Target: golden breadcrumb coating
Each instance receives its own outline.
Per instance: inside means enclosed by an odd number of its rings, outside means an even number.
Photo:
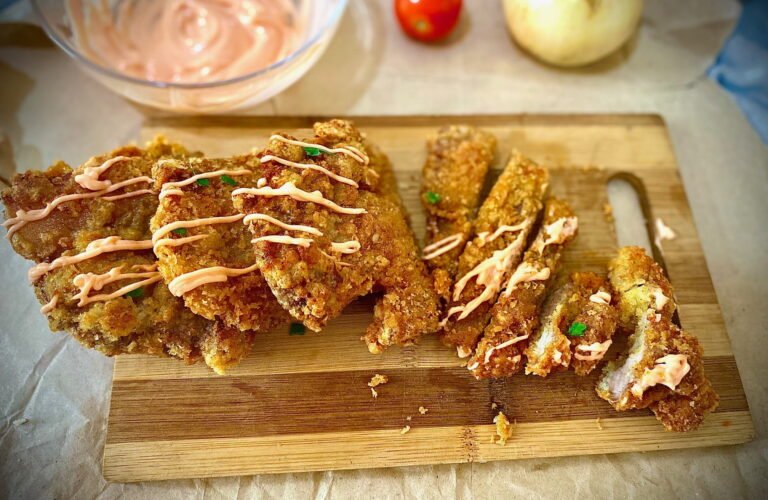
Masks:
[[[620,322],[621,327],[632,332],[638,320],[648,309],[652,308],[666,318],[671,319],[676,308],[674,298],[674,292],[662,269],[654,260],[647,256],[642,248],[629,246],[620,248],[617,257],[609,263],[609,272],[611,285],[618,295],[618,302]]]
[[[549,294],[541,310],[541,327],[530,337],[527,353],[526,375],[531,373],[541,376],[547,376],[553,371],[560,371],[572,366],[578,375],[585,375],[591,372],[600,362],[611,343],[610,340],[616,328],[618,312],[611,304],[610,288],[605,278],[590,272],[572,273],[567,282],[556,287]]]
[[[343,183],[316,169],[288,167],[273,159],[262,164],[264,188],[279,189],[289,183],[307,193],[317,192],[327,200],[339,206],[352,209],[363,209],[366,213],[354,214],[341,213],[317,203],[297,200],[289,196],[264,196],[245,192],[235,196],[235,207],[244,214],[265,214],[286,224],[310,226],[321,232],[321,236],[298,230],[287,230],[269,221],[255,220],[249,224],[254,237],[286,236],[312,239],[307,247],[261,240],[254,244],[255,255],[261,271],[280,304],[295,318],[314,330],[319,330],[353,300],[374,290],[383,290],[384,294],[376,303],[373,324],[368,327],[364,337],[371,352],[379,352],[388,345],[410,343],[422,335],[437,330],[437,298],[402,209],[402,204],[396,192],[388,159],[365,141],[359,131],[346,121],[333,120],[315,125],[315,137],[307,142],[333,148],[352,147],[369,154],[370,162],[367,166],[346,154],[336,153],[308,154],[303,147],[272,139],[259,156],[272,155],[284,160],[317,166],[358,183],[358,187]],[[358,242],[360,250],[341,254],[330,243]]]
[[[618,360],[606,364],[596,388],[598,395],[609,402],[618,410],[650,407],[666,429],[683,432],[695,429],[701,424],[706,414],[714,410],[718,403],[718,397],[704,373],[702,349],[696,337],[673,324],[671,319],[676,308],[672,295],[672,288],[660,267],[639,247],[627,247],[619,250],[617,257],[609,264],[611,284],[619,294],[618,299],[622,323],[635,328],[626,351]],[[665,378],[653,377],[660,369]]]
[[[569,325],[580,324],[585,326],[583,336],[570,336],[571,349],[574,354],[571,360],[571,364],[577,375],[583,376],[589,374],[602,360],[602,356],[595,356],[599,359],[579,359],[576,353],[588,357],[592,351],[587,350],[598,344],[605,344],[612,339],[618,324],[618,311],[614,304],[616,295],[605,278],[589,271],[571,274],[571,281],[578,292],[580,305],[578,313],[570,319]],[[590,298],[597,294],[603,295],[607,304],[597,299]],[[611,344],[607,343],[606,349]]]
[[[194,183],[182,187],[183,195],[171,195],[163,197],[151,222],[153,233],[165,225],[180,221],[237,215],[232,200],[232,191],[239,187],[255,187],[261,172],[257,158],[249,156],[226,159],[193,158],[184,160],[166,160],[157,162],[153,170],[154,185],[159,192],[164,183],[182,181],[194,175],[220,170],[234,171],[251,170],[253,174],[208,178],[202,184]],[[242,330],[266,331],[289,320],[289,316],[276,300],[260,272],[256,270],[246,275],[229,277],[225,282],[207,283],[183,294],[184,303],[194,312],[210,320],[219,319],[226,325]],[[160,270],[166,283],[183,274],[214,266],[238,269],[250,267],[256,262],[250,241],[252,236],[241,220],[228,223],[204,225],[182,229],[182,234],[172,232],[162,237],[175,239],[206,235],[203,239],[176,246],[161,246],[157,248]]]
[[[523,368],[523,354],[528,346],[528,340],[539,327],[539,308],[545,296],[547,287],[556,272],[564,247],[575,237],[577,229],[574,212],[566,202],[555,198],[550,198],[545,201],[544,217],[535,241],[527,251],[523,260],[518,269],[528,268],[541,272],[548,270],[547,277],[519,283],[507,293],[502,293],[491,311],[491,320],[467,365],[476,378],[498,378],[510,376]],[[547,231],[561,220],[573,221],[564,225],[560,235],[553,243],[545,245],[541,242],[549,241],[554,236]],[[497,346],[516,341],[501,348]]]
[[[157,197],[147,195],[112,201],[102,198],[80,199],[61,204],[44,219],[29,223],[13,234],[11,240],[14,250],[23,257],[38,262],[51,261],[67,250],[83,250],[92,240],[117,235],[124,239],[143,239],[148,228],[141,224],[153,215],[157,205]],[[161,158],[191,156],[181,145],[169,143],[162,137],[158,137],[143,149],[133,146],[125,146],[104,154],[93,157],[75,171],[66,163],[59,161],[44,171],[31,170],[14,176],[11,186],[2,193],[5,209],[6,219],[13,217],[19,209],[28,211],[41,208],[56,198],[65,195],[91,192],[75,182],[75,175],[82,172],[85,167],[99,165],[109,159],[122,156],[131,158],[115,165],[102,176],[115,183],[140,176],[149,176],[153,162]],[[147,188],[147,184],[139,183],[123,188],[113,194],[120,194]]]
[[[450,290],[458,270],[458,260],[471,233],[472,225],[478,206],[488,170],[493,159],[497,141],[492,134],[467,125],[453,125],[441,128],[427,140],[427,159],[423,167],[421,193],[422,204],[426,213],[426,246],[456,235],[461,235],[460,243],[450,250],[426,261],[435,283],[435,288],[443,303],[450,302]]]
[[[669,430],[683,432],[696,429],[703,421],[705,416],[716,408],[719,400],[704,372],[703,363],[703,352],[697,339],[662,317],[657,317],[655,312],[649,311],[639,322],[636,330],[630,338],[628,351],[621,358],[606,365],[596,388],[598,395],[620,411],[624,410],[650,407],[664,426]],[[654,369],[660,359],[670,355],[685,355],[690,370],[674,389],[660,383],[641,391],[633,390],[647,372]]]
[[[542,200],[549,181],[549,174],[547,170],[519,154],[515,153],[481,206],[473,226],[474,239],[468,242],[460,258],[457,276],[460,279],[482,262],[491,257],[494,253],[511,246],[520,235],[524,243],[533,228],[536,219],[542,207]],[[471,352],[489,321],[491,308],[496,300],[497,292],[487,301],[483,303],[464,319],[457,321],[458,315],[451,316],[442,333],[442,340],[447,345],[455,347],[466,353]],[[485,287],[473,278],[464,289],[459,298],[453,297],[451,307],[463,305],[480,296]],[[503,270],[504,278],[519,264],[524,248],[524,244],[510,256],[507,269]],[[491,235],[503,226],[513,226],[525,223],[524,228],[520,231],[505,232],[492,241],[488,241],[483,235]]]
[[[110,252],[76,263],[56,268],[42,275],[33,285],[41,304],[53,304],[47,316],[52,330],[65,330],[82,344],[110,356],[125,353],[139,353],[173,357],[192,362],[202,359],[218,373],[238,362],[250,349],[252,334],[247,332],[245,342],[232,340],[244,335],[225,327],[221,323],[208,321],[188,311],[180,299],[173,297],[161,282],[150,283],[131,294],[78,306],[79,300],[73,297],[81,290],[73,282],[77,275],[103,275],[116,268],[126,272],[151,272],[157,262],[150,249]],[[157,194],[149,193],[110,201],[103,197],[80,199],[63,203],[46,218],[28,223],[12,236],[13,247],[21,255],[39,263],[82,253],[92,241],[112,236],[127,240],[143,241],[151,238],[149,222],[157,207]],[[182,158],[190,156],[183,147],[158,138],[143,150],[130,145],[93,158],[75,170],[60,161],[45,172],[27,172],[16,176],[11,187],[3,193],[7,216],[17,211],[41,208],[59,196],[90,192],[75,182],[75,176],[112,158],[123,155],[129,159],[117,162],[99,177],[113,183],[150,174],[155,161],[162,158]],[[91,291],[89,296],[112,293],[137,280],[112,282]],[[147,188],[149,184],[139,183],[114,191],[116,195]]]

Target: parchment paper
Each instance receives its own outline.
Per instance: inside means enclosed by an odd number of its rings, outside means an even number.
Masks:
[[[435,46],[417,45],[400,34],[388,0],[352,0],[335,41],[320,62],[296,85],[250,114],[454,114],[532,112],[658,112],[667,120],[756,425],[758,440],[744,446],[683,451],[473,464],[130,484],[106,484],[100,471],[108,406],[112,361],[84,349],[63,334],[51,334],[24,276],[29,265],[0,241],[0,497],[29,498],[227,498],[353,497],[425,498],[653,497],[768,498],[768,375],[767,371],[768,293],[768,152],[728,96],[703,75],[738,15],[738,2],[711,0],[648,1],[641,30],[632,44],[608,60],[588,69],[565,71],[543,66],[522,53],[508,38],[498,1],[468,0],[462,28],[451,43]],[[0,38],[0,123],[4,137],[3,170],[14,160],[19,170],[43,167],[60,158],[77,165],[91,155],[137,138],[144,114],[80,73],[63,53],[47,45],[4,36]],[[29,7],[22,5],[9,15],[24,19]]]

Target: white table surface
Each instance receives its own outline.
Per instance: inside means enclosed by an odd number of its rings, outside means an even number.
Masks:
[[[758,439],[744,446],[695,450],[490,463],[131,484],[107,484],[99,473],[108,406],[112,361],[82,348],[63,334],[52,335],[24,278],[29,264],[12,252],[8,243],[0,243],[0,450],[0,497],[34,498],[149,497],[167,498],[292,497],[438,497],[472,498],[560,496],[725,497],[768,497],[768,306],[768,230],[768,151],[729,96],[704,75],[739,14],[736,1],[701,0],[647,1],[643,24],[631,47],[590,69],[559,71],[532,61],[509,40],[497,0],[468,0],[461,34],[450,45],[426,46],[413,43],[399,32],[388,0],[353,0],[330,50],[305,78],[281,95],[248,113],[266,115],[476,114],[481,113],[661,113],[667,122],[756,426]],[[18,170],[44,167],[57,158],[77,165],[91,155],[136,139],[145,113],[112,94],[79,72],[68,58],[53,47],[25,48],[0,36],[0,129],[6,139],[0,151],[0,161],[15,161]]]

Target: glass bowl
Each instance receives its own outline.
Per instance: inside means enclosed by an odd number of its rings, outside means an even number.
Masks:
[[[92,60],[81,52],[76,44],[65,0],[32,0],[32,4],[47,35],[87,73],[113,91],[140,104],[173,112],[209,114],[226,112],[251,107],[271,98],[295,82],[311,68],[328,46],[335,33],[348,0],[291,0],[306,26],[303,40],[295,51],[265,68],[238,77],[207,83],[175,83],[152,81],[126,75]],[[113,12],[117,12],[115,6],[125,0],[108,0]],[[99,3],[104,0],[88,0],[84,3]]]

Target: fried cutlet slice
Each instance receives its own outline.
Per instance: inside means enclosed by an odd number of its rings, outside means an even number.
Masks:
[[[474,238],[466,246],[459,260],[458,273],[459,278],[453,289],[450,306],[443,320],[442,340],[445,344],[456,348],[460,357],[466,357],[470,355],[490,318],[490,310],[498,295],[504,281],[519,263],[529,236],[542,207],[542,199],[548,185],[549,175],[546,169],[515,152],[481,207],[473,226]]]
[[[612,342],[611,338],[616,328],[618,312],[611,304],[610,288],[605,278],[590,272],[572,274],[567,282],[556,288],[549,294],[541,310],[541,327],[529,338],[529,346],[525,353],[527,358],[526,373],[547,376],[553,371],[563,370],[572,365],[578,375],[585,375],[592,371],[602,358]]]
[[[458,261],[466,242],[470,238],[472,226],[487,173],[494,156],[497,141],[492,134],[467,125],[454,125],[441,128],[427,140],[427,159],[423,167],[421,193],[422,204],[426,213],[426,238],[423,257],[432,275],[437,293],[445,305],[450,301],[450,290],[458,270]]]
[[[202,359],[217,372],[221,373],[244,357],[250,349],[253,333],[248,333],[248,341],[242,342],[242,332],[224,326],[221,322],[210,322],[194,314],[184,306],[182,301],[171,295],[155,270],[157,264],[151,250],[108,253],[71,265],[60,267],[42,276],[34,285],[36,295],[43,305],[56,298],[55,304],[47,315],[52,330],[68,332],[83,345],[109,356],[137,353],[178,358],[191,363]],[[118,277],[119,271],[127,275],[125,280],[110,282],[83,295],[78,285],[85,276]],[[80,305],[80,296],[86,300],[101,295],[113,297]],[[144,285],[115,296],[116,292],[134,283]]]
[[[577,375],[584,376],[590,373],[599,364],[612,343],[612,339],[618,324],[618,311],[613,302],[615,294],[605,278],[594,273],[588,272],[573,273],[570,280],[578,290],[582,304],[578,313],[569,324],[568,329],[572,352],[571,364]]]
[[[528,346],[528,340],[539,327],[539,309],[546,294],[547,287],[555,273],[564,248],[576,235],[578,223],[573,211],[567,203],[555,198],[548,198],[545,203],[543,221],[534,241],[526,252],[523,260],[511,275],[491,312],[491,320],[467,366],[476,378],[499,378],[509,376],[521,370],[523,365],[522,355]]]
[[[634,332],[629,341],[629,349],[623,357],[606,365],[596,388],[598,395],[620,411],[624,410],[650,407],[660,422],[669,430],[684,432],[696,429],[703,421],[706,415],[717,407],[719,399],[705,375],[703,365],[703,352],[696,337],[685,332],[655,311],[649,310],[640,319]]]
[[[315,137],[306,142],[284,135],[274,135],[259,156],[263,172],[256,188],[241,188],[233,191],[236,208],[244,213],[253,235],[254,250],[258,266],[278,301],[295,318],[314,330],[319,330],[356,298],[377,289],[384,292],[374,308],[374,321],[364,336],[371,352],[379,352],[388,345],[410,343],[423,334],[437,330],[437,299],[425,267],[419,258],[418,250],[390,178],[391,168],[386,157],[372,148],[349,122],[334,120],[315,125]]]
[[[161,273],[172,294],[183,297],[184,302],[193,312],[211,320],[220,319],[225,325],[242,330],[266,331],[289,320],[289,316],[278,303],[255,264],[250,233],[242,221],[242,215],[234,208],[231,192],[238,187],[255,187],[261,171],[258,159],[251,155],[226,159],[191,158],[187,159],[168,159],[156,162],[152,173],[157,191],[161,193],[161,199],[156,213],[151,222],[152,235]],[[214,272],[218,267],[237,271],[250,268],[245,274],[229,276],[225,273]]]
[[[108,199],[135,191],[146,191],[153,184],[150,177],[151,165],[155,160],[166,157],[185,157],[191,154],[181,146],[169,143],[161,136],[142,149],[134,146],[126,146],[90,159],[75,171],[64,162],[57,162],[45,171],[29,171],[15,175],[11,187],[2,193],[6,217],[3,225],[9,230],[8,236],[15,251],[23,257],[37,262],[50,261],[68,250],[82,250],[90,241],[108,236],[117,235],[125,239],[140,239],[146,229],[141,222],[146,221],[153,215],[157,205],[157,197],[141,195],[118,200]],[[94,168],[116,158],[111,167],[100,175],[112,183],[101,188],[109,192],[95,195],[93,190],[81,186],[75,178],[89,167]],[[46,206],[58,198],[61,200],[45,214]],[[18,217],[25,213],[34,220],[25,221]],[[120,184],[126,182],[130,183],[122,188]],[[64,196],[77,199],[68,200]]]
[[[616,292],[618,299],[620,326],[629,331],[633,331],[638,321],[648,309],[653,309],[666,319],[671,320],[676,308],[673,289],[660,266],[648,256],[642,248],[629,246],[620,248],[617,257],[609,263],[609,272],[611,285]]]
[[[151,248],[149,221],[157,207],[157,194],[151,191],[151,169],[156,159],[185,157],[189,154],[182,147],[157,139],[145,149],[126,147],[93,158],[75,170],[60,162],[44,172],[29,172],[15,176],[11,187],[3,195],[7,214],[14,214],[7,227],[17,227],[11,238],[15,251],[38,263],[30,271],[30,278],[53,330],[65,330],[84,345],[110,356],[123,353],[141,353],[176,357],[192,363],[202,357],[215,370],[220,372],[238,361],[251,346],[251,341],[242,342],[240,333],[194,315],[185,308],[182,301],[172,296],[162,283]],[[20,209],[28,220],[18,226]]]
[[[611,286],[617,291],[621,324],[635,328],[629,340],[629,347],[619,360],[607,364],[596,387],[598,395],[609,402],[618,410],[650,407],[668,430],[682,431],[693,430],[699,426],[707,413],[714,410],[718,403],[718,397],[705,375],[703,365],[703,352],[695,336],[680,329],[671,319],[677,306],[672,298],[672,288],[659,265],[638,247],[626,247],[619,250],[617,257],[609,265]]]

